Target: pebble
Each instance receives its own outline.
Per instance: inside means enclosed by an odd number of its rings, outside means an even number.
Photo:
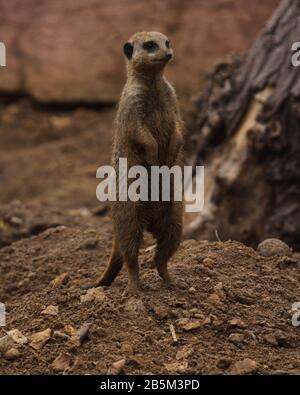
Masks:
[[[123,370],[126,363],[126,359],[122,359],[112,363],[112,364],[108,370],[107,374],[110,375],[116,375],[120,374]]]
[[[220,304],[221,302],[221,300],[218,294],[216,293],[212,293],[208,298],[208,302],[210,302],[212,304],[217,305],[215,304]]]
[[[8,361],[13,361],[19,358],[21,354],[20,354],[19,350],[15,348],[10,348],[12,349],[7,350],[4,355],[5,359],[10,360]]]
[[[229,322],[228,322],[230,327],[233,328],[239,328],[244,329],[248,326],[240,319],[236,318],[229,320]]]
[[[79,249],[87,249],[91,250],[96,248],[98,244],[99,240],[95,238],[88,238],[80,245]]]
[[[46,343],[51,337],[52,332],[50,328],[47,329],[43,331],[39,332],[38,332],[34,334],[29,337],[30,343],[29,345],[36,350],[41,350],[44,346]]]
[[[217,367],[220,369],[225,369],[229,368],[229,367],[232,363],[232,359],[228,357],[224,357],[220,358],[217,362]]]
[[[239,375],[252,374],[256,373],[258,368],[258,366],[257,362],[249,358],[246,358],[242,360],[235,363],[234,366],[234,372]]]
[[[164,365],[168,372],[172,374],[179,373],[186,373],[188,366],[188,362],[186,361],[179,361],[177,362],[169,363],[165,363]]]
[[[215,264],[214,260],[208,257],[206,258],[204,258],[202,263],[203,263],[204,266],[210,269],[213,269],[215,265]]]
[[[239,333],[233,333],[231,334],[230,334],[228,338],[229,342],[233,343],[234,345],[239,346],[243,343],[244,339],[244,335]]]
[[[15,329],[8,331],[7,334],[15,343],[20,344],[26,344],[28,341],[27,337],[25,337],[18,329]]]
[[[131,344],[127,342],[125,342],[121,344],[121,352],[126,353],[124,354],[132,355],[134,354],[134,350]]]
[[[291,257],[285,256],[281,257],[279,257],[276,266],[279,267],[281,269],[292,268],[296,268],[298,265],[298,260]]]
[[[182,348],[177,351],[176,356],[176,360],[184,360],[186,359],[193,354],[193,349],[191,347],[187,346],[183,346]]]
[[[87,291],[86,294],[82,295],[81,294],[80,300],[81,304],[93,301],[102,302],[104,302],[107,298],[103,289],[99,287],[95,288],[92,288]]]
[[[11,224],[18,226],[21,226],[24,222],[21,218],[14,216],[10,219]]]
[[[10,336],[7,335],[0,338],[0,352],[5,352],[14,345],[14,343]]]
[[[286,256],[290,257],[292,255],[292,251],[288,245],[282,241],[278,239],[274,238],[270,238],[263,241],[258,245],[257,250],[259,254],[266,257],[277,256]]]
[[[276,338],[274,334],[272,333],[268,334],[267,333],[264,337],[264,339],[266,342],[267,343],[274,346],[278,346],[278,343]]]
[[[51,365],[54,371],[57,372],[63,371],[64,372],[70,369],[70,367],[72,364],[72,358],[69,354],[65,353],[61,353],[52,363]]]
[[[168,318],[170,314],[170,309],[166,307],[162,306],[155,306],[154,305],[153,310],[157,318],[162,320]]]
[[[59,287],[66,284],[69,278],[68,273],[62,273],[62,274],[53,279],[50,283],[50,287],[54,288]]]
[[[58,315],[58,306],[50,305],[48,306],[43,310],[42,310],[41,314],[47,315],[51,315],[54,316]]]
[[[143,302],[141,299],[138,299],[134,297],[132,297],[128,299],[124,307],[124,311],[133,316],[145,316],[147,313],[147,311]]]
[[[189,331],[197,329],[201,327],[202,326],[202,322],[201,320],[185,318],[182,318],[178,320],[177,319],[176,323],[180,328],[186,331]]]

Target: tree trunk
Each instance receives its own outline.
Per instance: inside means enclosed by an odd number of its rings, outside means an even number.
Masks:
[[[235,239],[254,245],[264,238],[271,237],[281,238],[296,249],[300,249],[300,68],[292,65],[292,44],[300,40],[300,0],[283,0],[248,53],[226,59],[215,67],[206,88],[197,101],[197,117],[196,126],[190,135],[192,166],[205,165],[205,209],[188,224],[184,233],[188,237],[215,239],[216,230],[221,239]]]

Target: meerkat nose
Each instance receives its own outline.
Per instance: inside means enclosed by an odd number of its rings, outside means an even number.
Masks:
[[[166,60],[170,60],[172,58],[172,54],[167,54],[165,57]]]

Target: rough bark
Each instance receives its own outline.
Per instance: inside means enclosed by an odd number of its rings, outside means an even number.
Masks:
[[[195,132],[190,135],[192,164],[206,166],[206,197],[205,210],[192,220],[186,228],[186,236],[214,238],[216,229],[222,239],[233,238],[255,245],[258,241],[267,237],[280,237],[295,248],[300,249],[300,101],[300,67],[294,67],[291,63],[293,42],[300,41],[300,0],[283,0],[248,53],[226,59],[215,67],[206,88],[197,101],[197,118]]]

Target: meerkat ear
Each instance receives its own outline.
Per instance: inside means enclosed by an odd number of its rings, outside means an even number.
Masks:
[[[133,45],[131,43],[127,42],[128,43],[125,43],[123,47],[123,51],[125,55],[128,59],[131,59],[132,58],[133,50]]]

